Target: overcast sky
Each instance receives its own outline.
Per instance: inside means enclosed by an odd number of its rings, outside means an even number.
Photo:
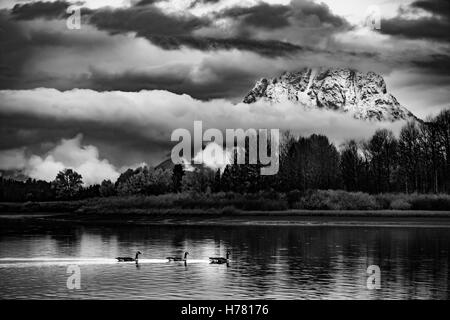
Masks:
[[[291,106],[281,106],[271,109],[263,105],[249,107],[238,104],[259,78],[276,76],[286,70],[293,71],[308,67],[347,67],[379,73],[385,78],[388,89],[404,106],[421,118],[450,107],[450,32],[450,0],[321,0],[117,0],[53,1],[1,0],[0,8],[0,170],[23,170],[34,177],[45,178],[62,166],[70,165],[79,169],[95,181],[104,177],[114,178],[121,168],[142,163],[157,164],[169,151],[170,131],[178,127],[192,127],[192,120],[203,120],[216,127],[245,125],[291,127],[303,133],[325,133],[340,141],[356,134],[363,138],[369,134],[363,127],[374,129],[376,125],[361,125],[349,119],[326,113],[305,115]],[[81,3],[81,30],[71,30],[66,27],[67,9],[72,3]],[[364,25],[368,9],[374,6],[381,12],[380,30],[371,30]],[[61,150],[73,150],[71,159],[62,156]],[[92,177],[92,172],[104,172],[104,176]]]

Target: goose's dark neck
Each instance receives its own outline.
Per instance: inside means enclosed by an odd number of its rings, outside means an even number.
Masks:
[[[230,253],[228,251],[226,254],[226,258],[228,261]]]
[[[138,260],[139,253],[136,253],[135,258],[135,260]]]

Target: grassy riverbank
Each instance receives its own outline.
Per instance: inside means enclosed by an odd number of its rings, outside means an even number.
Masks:
[[[433,213],[450,211],[450,195],[388,194],[371,195],[359,192],[355,193],[330,190],[320,190],[303,193],[295,192],[285,194],[268,191],[256,194],[221,193],[209,194],[185,193],[152,196],[139,196],[96,198],[74,201],[7,203],[0,203],[0,211],[4,213],[53,213],[102,214],[188,214],[240,215],[245,214],[255,215],[262,214],[268,215],[293,214],[326,215],[344,214],[349,215],[372,215],[377,212],[384,215],[400,216],[416,211]]]

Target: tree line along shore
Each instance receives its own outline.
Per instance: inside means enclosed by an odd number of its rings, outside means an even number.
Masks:
[[[143,167],[125,170],[115,182],[105,180],[100,184],[84,186],[81,175],[69,168],[59,172],[53,182],[29,179],[25,181],[0,178],[0,196],[1,208],[15,207],[19,210],[52,210],[56,208],[67,211],[87,209],[110,210],[118,209],[143,210],[200,210],[224,212],[244,211],[307,210],[432,210],[441,211],[450,210],[450,110],[446,110],[424,122],[411,121],[405,124],[398,138],[388,129],[378,129],[370,139],[360,141],[350,140],[337,147],[325,136],[314,134],[308,137],[296,137],[288,132],[284,133],[279,152],[279,173],[267,177],[260,174],[261,164],[233,164],[226,166],[224,170],[213,170],[203,166],[196,166],[189,171],[179,164],[161,165],[157,167]]]

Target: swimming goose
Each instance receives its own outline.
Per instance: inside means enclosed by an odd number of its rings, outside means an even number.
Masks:
[[[119,261],[117,262],[127,262],[134,261],[138,262],[138,256],[142,254],[140,251],[137,251],[135,257],[136,258],[128,257],[117,257],[115,258]]]
[[[229,259],[230,251],[227,251],[226,254],[226,258],[222,257],[211,257],[209,258],[211,263],[214,264],[221,264],[228,263]]]
[[[185,252],[184,254],[184,258],[180,257],[166,257],[166,260],[167,258],[169,262],[172,261],[186,261],[187,259],[187,255],[189,255],[189,252]]]

